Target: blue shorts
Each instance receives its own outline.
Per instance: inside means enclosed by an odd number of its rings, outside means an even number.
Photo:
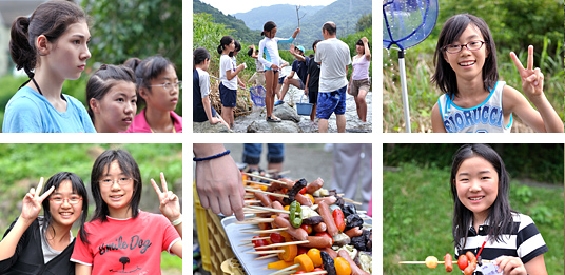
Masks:
[[[220,81],[219,88],[220,99],[222,106],[227,107],[235,107],[236,105],[236,96],[237,92],[236,90],[232,90],[227,87],[222,83]]]
[[[337,115],[344,115],[346,111],[346,95],[347,85],[335,91],[327,93],[318,93],[318,99],[316,109],[316,117],[320,119],[329,119],[332,113],[334,113]]]
[[[286,77],[287,76],[282,76],[284,77],[280,77],[279,76],[278,81],[279,84],[283,84]]]

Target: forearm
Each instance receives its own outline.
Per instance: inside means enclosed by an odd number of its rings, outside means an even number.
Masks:
[[[551,133],[564,133],[564,126],[563,122],[557,113],[553,108],[550,103],[545,96],[545,94],[543,94],[537,98],[530,98],[530,101],[535,105],[543,120],[546,132]]]
[[[13,256],[14,256],[19,241],[31,223],[26,222],[20,217],[19,217],[11,231],[0,241],[0,260],[4,260]]]
[[[193,152],[196,157],[205,157],[221,153],[226,151],[226,150],[223,144],[215,143],[195,143],[193,146]]]

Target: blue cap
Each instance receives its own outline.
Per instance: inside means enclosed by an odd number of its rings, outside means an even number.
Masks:
[[[301,45],[299,45],[295,47],[297,48],[297,49],[302,52],[305,53],[305,47]]]

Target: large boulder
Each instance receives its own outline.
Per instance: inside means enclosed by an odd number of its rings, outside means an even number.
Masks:
[[[247,133],[296,133],[300,132],[300,128],[299,128],[297,123],[287,120],[282,120],[279,122],[268,122],[265,120],[258,120],[252,122],[247,128]]]
[[[227,126],[221,123],[213,124],[211,124],[207,121],[203,122],[193,122],[193,133],[227,133],[231,132]]]
[[[295,123],[300,121],[300,117],[297,113],[295,109],[287,103],[286,102],[279,105],[275,106],[273,111],[274,115],[282,120],[287,120],[295,122]]]

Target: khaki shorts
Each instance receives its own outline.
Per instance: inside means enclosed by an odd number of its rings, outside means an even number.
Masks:
[[[369,92],[370,88],[370,83],[369,79],[364,79],[360,80],[352,80],[350,89],[349,90],[349,94],[356,96],[358,95],[359,90],[363,90],[367,92]]]

